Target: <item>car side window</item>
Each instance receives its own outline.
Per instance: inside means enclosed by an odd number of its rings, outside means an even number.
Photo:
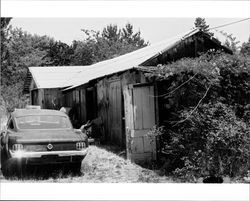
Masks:
[[[8,129],[9,129],[13,130],[14,128],[14,124],[12,119],[11,118],[8,125]]]

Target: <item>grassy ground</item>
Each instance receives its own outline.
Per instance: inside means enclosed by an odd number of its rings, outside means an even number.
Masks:
[[[61,182],[65,183],[74,182],[81,182],[88,183],[86,182],[96,183],[100,183],[104,182],[109,183],[123,183],[148,182],[152,183],[165,182],[173,182],[169,178],[164,176],[160,176],[151,170],[145,169],[117,155],[110,151],[106,151],[106,149],[94,146],[90,146],[88,154],[82,163],[82,175],[78,176],[73,176],[70,174],[63,174],[59,172],[57,174],[47,178],[42,178],[38,179],[40,176],[35,175],[25,178],[17,180],[16,178],[12,178],[12,180],[5,180],[3,177],[1,178],[2,182],[38,182]]]

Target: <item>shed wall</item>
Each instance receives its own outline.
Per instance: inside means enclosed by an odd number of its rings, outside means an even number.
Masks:
[[[62,93],[60,89],[56,88],[57,89],[43,89],[44,93],[44,99],[43,108],[48,109],[54,109],[59,110],[63,105],[63,100]]]
[[[97,98],[98,112],[98,116],[101,120],[99,124],[101,135],[103,140],[110,143],[117,145],[124,148],[126,147],[125,126],[124,102],[123,93],[123,89],[129,84],[141,83],[145,83],[146,80],[142,73],[137,71],[128,71],[124,73],[119,75],[118,74],[108,77],[106,77],[97,82]]]
[[[32,89],[31,92],[30,97],[31,101],[30,101],[32,105],[39,105],[42,106],[40,107],[44,109],[46,108],[44,102],[44,89]]]

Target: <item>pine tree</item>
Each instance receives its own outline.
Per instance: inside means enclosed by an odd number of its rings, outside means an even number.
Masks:
[[[209,25],[206,24],[205,18],[198,17],[195,19],[194,26],[195,24],[195,28],[197,28],[203,31],[203,32],[207,33],[212,36],[215,35],[211,32],[209,32]]]

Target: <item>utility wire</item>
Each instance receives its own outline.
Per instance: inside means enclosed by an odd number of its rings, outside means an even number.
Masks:
[[[229,23],[215,27],[209,28],[209,30],[210,30],[223,27],[227,26],[238,23],[243,21],[250,20],[250,18],[247,18],[237,21]]]

